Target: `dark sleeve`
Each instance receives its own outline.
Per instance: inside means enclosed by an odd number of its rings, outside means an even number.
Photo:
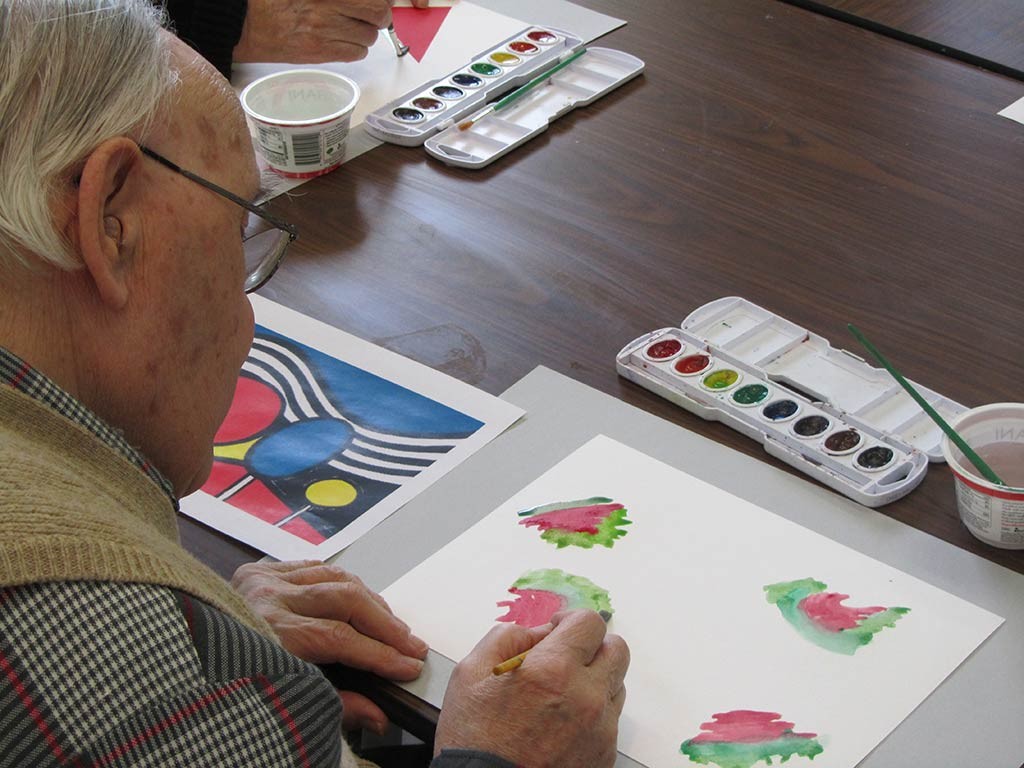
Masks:
[[[233,49],[240,39],[247,8],[247,0],[164,0],[163,4],[170,18],[172,29],[178,37],[188,44],[214,65],[226,77],[230,78]]]
[[[473,750],[453,749],[445,749],[430,763],[430,768],[517,768],[514,764],[502,758],[483,752]]]

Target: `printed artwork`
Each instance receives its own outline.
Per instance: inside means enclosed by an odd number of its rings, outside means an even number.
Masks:
[[[232,407],[216,437],[214,470],[202,491],[316,545],[332,536],[479,429],[482,422],[368,372],[258,326],[249,358],[244,363]]]
[[[513,583],[508,590],[516,598],[496,603],[500,607],[507,608],[507,614],[497,617],[497,621],[514,623],[520,626],[533,627],[547,624],[555,613],[564,610],[587,609],[598,611],[606,620],[612,615],[613,611],[608,592],[584,577],[567,573],[559,569],[541,569],[527,572]]]
[[[850,595],[825,591],[827,584],[809,578],[801,580],[774,584],[763,587],[768,602],[777,606],[781,614],[800,635],[822,648],[837,653],[852,655],[860,648],[871,642],[875,634],[886,628],[893,628],[897,620],[909,612],[910,608],[877,606],[858,608],[841,605]]]
[[[751,768],[760,761],[773,766],[773,759],[778,758],[784,763],[796,756],[812,758],[825,751],[814,733],[798,733],[793,731],[794,723],[780,720],[781,714],[749,710],[735,710],[712,715],[712,721],[701,724],[701,733],[683,742],[680,751],[693,762],[702,765],[714,764],[722,768]]]
[[[446,375],[257,296],[251,297],[256,319],[255,339],[240,372],[230,410],[215,436],[213,470],[201,490],[182,500],[182,512],[280,559],[326,558],[348,545],[501,432],[523,413],[517,408]]]
[[[572,545],[588,549],[596,545],[611,548],[617,538],[625,536],[627,531],[621,527],[632,523],[626,517],[627,512],[623,505],[605,497],[597,496],[574,501],[552,503],[519,512],[521,526],[538,528],[543,540],[562,548]]]

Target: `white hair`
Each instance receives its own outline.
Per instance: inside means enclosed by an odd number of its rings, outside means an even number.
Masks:
[[[35,259],[69,271],[82,265],[68,240],[53,224],[52,210],[60,192],[74,182],[89,154],[105,140],[124,135],[141,139],[176,80],[167,37],[162,32],[165,14],[146,0],[0,0],[0,266],[13,260],[30,265]]]

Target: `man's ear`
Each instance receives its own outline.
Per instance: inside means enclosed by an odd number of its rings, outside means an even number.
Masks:
[[[72,224],[82,260],[103,302],[115,309],[121,309],[128,301],[130,269],[141,225],[141,200],[139,196],[142,155],[136,143],[126,137],[116,137],[103,142],[88,156],[81,174],[77,195],[77,218]]]

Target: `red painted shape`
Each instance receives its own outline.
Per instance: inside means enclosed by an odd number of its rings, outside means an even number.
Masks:
[[[849,595],[822,592],[810,595],[799,602],[798,608],[813,622],[822,629],[833,632],[856,628],[861,620],[873,614],[885,611],[884,607],[876,606],[859,608],[840,605],[842,601],[848,599]]]
[[[517,596],[515,600],[501,601],[496,604],[500,607],[508,607],[508,613],[497,619],[497,621],[514,623],[521,626],[530,628],[547,624],[555,613],[566,608],[569,601],[562,595],[545,590],[521,589],[513,587],[507,591]]]
[[[213,464],[210,476],[201,488],[203,492],[216,496],[223,492],[247,475],[247,471],[244,466],[215,460]]]
[[[612,503],[606,504],[578,507],[556,510],[531,516],[520,521],[521,525],[528,527],[536,526],[542,533],[554,528],[564,531],[593,534],[597,534],[599,525],[613,512],[623,508],[623,504]]]
[[[217,432],[214,442],[218,444],[229,444],[250,438],[267,428],[278,417],[282,410],[282,402],[280,396],[268,385],[246,376],[240,376],[237,383],[234,397],[229,412]]]
[[[293,511],[277,498],[261,481],[254,480],[228,499],[226,501],[233,506],[263,521],[274,524],[291,515]]]
[[[783,737],[814,738],[817,734],[811,733],[792,733],[794,723],[778,720],[780,715],[776,713],[747,710],[737,710],[729,712],[713,714],[713,722],[702,723],[701,728],[704,732],[691,739],[691,743],[708,743],[717,742],[740,743],[758,743],[771,741]]]
[[[287,532],[312,544],[319,544],[325,541],[325,536],[300,517],[297,517],[280,527],[282,530]]]
[[[392,8],[392,14],[395,31],[400,40],[409,47],[409,54],[419,62],[426,53],[449,12],[451,7],[418,9],[410,7]]]

